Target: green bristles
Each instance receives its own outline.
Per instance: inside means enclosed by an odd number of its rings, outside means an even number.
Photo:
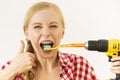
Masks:
[[[50,47],[51,49],[51,46],[49,45],[45,45],[43,46],[44,50],[49,50]]]

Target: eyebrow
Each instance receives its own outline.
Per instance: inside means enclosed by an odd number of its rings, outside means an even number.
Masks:
[[[50,25],[54,24],[58,24],[59,23],[54,21],[50,23]],[[33,25],[37,25],[35,24],[39,25],[37,24],[42,25],[41,23],[37,22],[32,24]]]
[[[49,24],[58,24],[58,22],[52,22]]]
[[[32,24],[33,25],[37,25],[35,24],[43,25],[41,23],[37,22]]]

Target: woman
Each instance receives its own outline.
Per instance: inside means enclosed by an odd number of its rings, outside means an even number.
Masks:
[[[17,78],[20,79],[25,80],[25,78],[30,72],[31,74],[33,73],[34,75],[31,80],[96,80],[96,77],[94,73],[93,67],[89,65],[88,61],[84,58],[82,56],[78,56],[74,54],[71,54],[63,53],[56,49],[57,50],[48,50],[50,51],[44,50],[44,47],[55,47],[59,45],[62,38],[63,38],[65,29],[63,16],[61,11],[58,6],[52,3],[46,2],[39,2],[35,4],[28,10],[28,11],[25,18],[24,25],[24,31],[27,41],[27,48],[25,52],[24,53],[25,46],[23,41],[21,41],[21,47],[18,53],[14,59],[13,59],[11,64],[5,69],[3,71],[1,74],[0,79],[5,80],[17,80]],[[28,71],[33,71],[31,72]],[[27,71],[28,73],[26,74]]]

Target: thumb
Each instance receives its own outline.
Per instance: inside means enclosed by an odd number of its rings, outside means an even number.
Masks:
[[[23,53],[24,52],[25,44],[23,40],[20,41],[21,45],[20,43],[19,53]]]

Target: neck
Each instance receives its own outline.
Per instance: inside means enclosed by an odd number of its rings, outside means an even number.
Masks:
[[[38,62],[38,63],[40,67],[39,67],[41,70],[48,71],[48,72],[52,70],[58,66],[58,55],[56,53],[55,55],[49,58],[47,58],[39,57]]]

